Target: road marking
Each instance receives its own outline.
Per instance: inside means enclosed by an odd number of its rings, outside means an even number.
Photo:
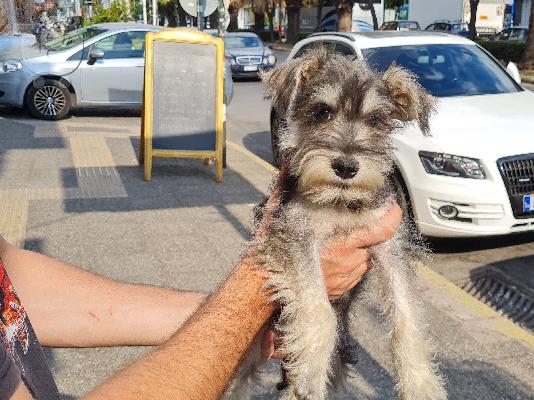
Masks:
[[[445,291],[458,302],[467,307],[469,311],[478,317],[487,321],[498,332],[508,337],[522,342],[534,349],[534,335],[523,329],[485,304],[471,296],[453,283],[438,273],[421,264],[417,265],[418,276],[429,284]],[[240,145],[231,141],[227,141],[228,146],[244,155],[266,170],[273,173],[277,172],[276,168],[261,158]]]
[[[227,140],[227,146],[237,151],[251,159],[258,164],[263,168],[272,173],[275,173],[279,170],[273,166],[269,163],[240,145],[236,143]]]
[[[25,238],[26,229],[28,218],[28,210],[29,202],[25,199],[12,199],[10,200],[4,200],[0,201],[0,234],[10,243],[18,247],[22,245]]]

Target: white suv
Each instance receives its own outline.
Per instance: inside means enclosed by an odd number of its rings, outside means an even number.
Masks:
[[[323,33],[315,34],[296,44],[287,60],[297,58],[310,48],[319,44],[326,45],[332,51],[352,57],[362,58],[377,70],[384,71],[393,62],[414,72],[423,86],[438,99],[437,112],[431,122],[431,137],[424,137],[414,124],[394,135],[396,168],[393,179],[398,191],[399,202],[407,214],[411,216],[422,234],[437,237],[462,237],[504,234],[534,230],[534,93],[523,89],[515,65],[510,65],[506,70],[485,50],[473,42],[455,35],[425,32],[370,32],[366,33]],[[284,123],[284,117],[271,110],[271,133],[275,160],[280,160],[277,143],[279,126]]]

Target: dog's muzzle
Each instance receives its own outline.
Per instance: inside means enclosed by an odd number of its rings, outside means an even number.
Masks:
[[[358,172],[359,168],[359,163],[354,160],[349,160],[341,158],[336,158],[338,159],[333,160],[331,164],[332,168],[337,176],[343,179],[350,179],[356,176]]]

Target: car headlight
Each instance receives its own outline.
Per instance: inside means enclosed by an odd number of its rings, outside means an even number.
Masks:
[[[225,55],[225,61],[229,62],[232,66],[236,64],[236,61],[234,57],[230,55],[226,54],[228,55]]]
[[[263,58],[263,64],[265,64],[274,65],[276,62],[276,57],[272,54],[268,56]]]
[[[442,175],[453,177],[458,177],[478,179],[485,179],[486,177],[483,169],[479,160],[466,157],[447,154],[430,152],[420,150],[419,155],[426,172],[431,174]]]
[[[15,72],[21,69],[22,68],[22,64],[20,61],[16,60],[7,60],[5,61],[0,63],[0,68],[1,72]]]

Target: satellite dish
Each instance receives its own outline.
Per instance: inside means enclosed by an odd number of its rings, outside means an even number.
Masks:
[[[185,12],[192,16],[197,17],[198,11],[198,0],[179,0],[180,5],[181,5]],[[217,9],[218,5],[218,0],[204,0],[200,2],[203,7],[203,14],[205,18],[210,15]]]

